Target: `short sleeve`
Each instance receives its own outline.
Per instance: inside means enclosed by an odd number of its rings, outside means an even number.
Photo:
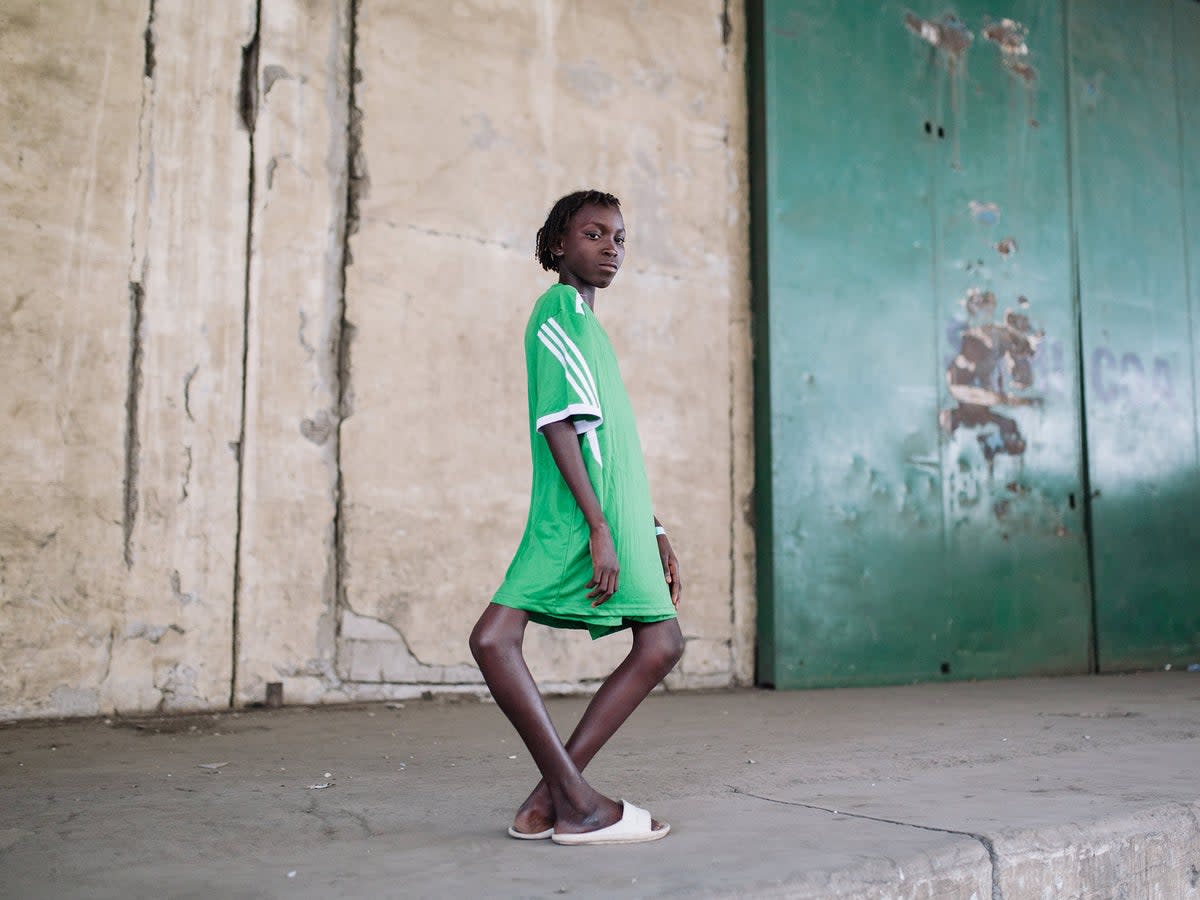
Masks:
[[[535,429],[540,432],[547,424],[568,419],[572,419],[577,435],[592,431],[602,425],[603,417],[593,361],[588,358],[593,343],[588,338],[589,321],[583,304],[564,298],[564,302],[551,305],[549,313],[541,322],[530,347],[530,374],[535,386],[534,407]]]

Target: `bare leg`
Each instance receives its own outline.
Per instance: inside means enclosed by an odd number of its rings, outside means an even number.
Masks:
[[[628,655],[599,688],[564,747],[580,773],[650,692],[677,663],[683,652],[683,639],[676,618],[661,622],[633,626],[633,646]],[[554,825],[556,806],[544,778],[519,809],[514,820],[514,829],[528,833],[536,833]]]
[[[542,775],[554,812],[555,830],[566,833],[596,830],[616,822],[622,816],[619,804],[595,791],[583,778],[558,736],[522,655],[522,645],[529,614],[522,611],[490,603],[472,631],[470,647],[497,704],[509,719],[528,749]]]

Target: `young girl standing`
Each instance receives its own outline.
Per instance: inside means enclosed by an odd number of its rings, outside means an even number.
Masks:
[[[519,809],[508,834],[519,839],[551,838],[561,844],[633,843],[664,838],[670,829],[633,804],[604,797],[583,779],[582,770],[632,712],[682,657],[683,641],[675,613],[681,594],[678,563],[663,528],[653,514],[635,421],[610,342],[594,313],[596,290],[612,284],[625,256],[625,227],[617,197],[597,191],[578,191],[557,201],[537,235],[536,256],[544,269],[558,273],[559,280],[536,301],[525,334],[533,472],[532,498],[525,532],[504,581],[473,630],[469,644],[491,693],[528,748],[543,778]],[[522,654],[524,631],[529,621],[560,628],[586,628],[594,639],[631,627],[633,644],[628,655],[599,688],[567,743],[561,742]]]

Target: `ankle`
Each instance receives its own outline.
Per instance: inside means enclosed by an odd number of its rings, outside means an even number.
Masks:
[[[559,818],[569,818],[586,817],[594,811],[600,798],[597,792],[580,779],[578,783],[565,784],[556,786],[550,786],[548,791],[550,803]]]

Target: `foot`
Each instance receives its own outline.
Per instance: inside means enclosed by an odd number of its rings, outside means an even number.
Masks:
[[[593,791],[593,796],[588,804],[560,810],[556,809],[557,816],[553,824],[555,833],[560,834],[576,834],[599,830],[620,821],[622,814],[622,807],[620,803]]]
[[[554,809],[548,790],[538,787],[518,810],[514,818],[513,830],[527,834],[537,834],[554,827],[555,823]]]
[[[607,826],[619,820],[621,815],[621,805],[599,795],[600,799],[611,806],[611,818],[605,817],[597,824],[588,823],[580,828],[573,827],[565,822],[560,825],[556,821],[553,802],[549,790],[541,782],[518,810],[514,818],[513,829],[524,834],[539,834],[548,829],[553,829],[568,833],[596,830]],[[663,826],[658,820],[652,820],[652,829],[657,831]]]

